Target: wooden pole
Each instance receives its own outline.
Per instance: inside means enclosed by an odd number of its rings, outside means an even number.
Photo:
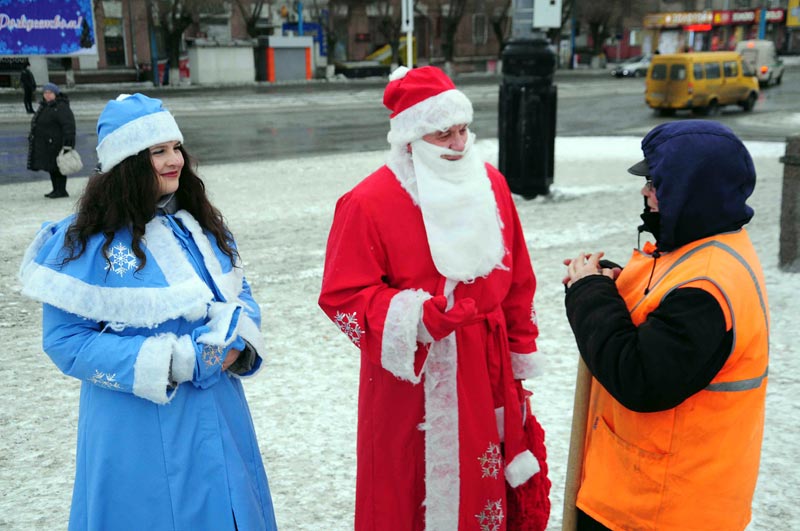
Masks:
[[[591,374],[580,355],[578,361],[569,451],[566,475],[562,524],[562,531],[575,531],[577,527],[577,509],[576,505],[577,495],[580,484],[583,461],[584,443],[586,430],[591,381]]]

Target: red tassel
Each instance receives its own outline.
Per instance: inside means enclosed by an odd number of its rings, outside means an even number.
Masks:
[[[551,483],[548,477],[548,469],[546,459],[545,437],[544,430],[533,415],[529,414],[525,426],[525,433],[527,446],[538,460],[541,470],[524,483],[515,488],[510,487],[506,482],[507,502],[507,512],[506,531],[544,531],[549,519],[551,504],[549,498]]]

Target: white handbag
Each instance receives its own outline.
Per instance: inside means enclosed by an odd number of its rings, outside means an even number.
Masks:
[[[63,175],[70,175],[76,173],[82,169],[83,164],[78,151],[73,148],[63,148],[56,159],[59,170]]]

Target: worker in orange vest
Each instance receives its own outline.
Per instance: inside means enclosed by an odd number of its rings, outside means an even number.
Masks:
[[[641,192],[645,199],[642,230],[653,234],[656,241],[636,250],[624,268],[602,259],[603,252],[581,254],[565,261],[566,312],[581,355],[592,376],[577,504],[578,530],[742,530],[748,525],[760,459],[768,365],[769,310],[761,265],[745,228],[755,212],[746,203],[756,184],[755,168],[747,149],[729,128],[713,121],[691,120],[658,125],[641,142],[645,159],[628,170],[647,179]]]

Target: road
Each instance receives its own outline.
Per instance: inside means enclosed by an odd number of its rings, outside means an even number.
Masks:
[[[156,94],[175,115],[184,134],[186,145],[202,165],[256,160],[295,158],[308,154],[381,150],[387,148],[388,113],[381,103],[383,84],[377,83],[320,85],[301,85],[290,87],[252,87],[181,90],[163,89]],[[580,75],[568,72],[557,74],[558,95],[557,136],[642,136],[660,122],[696,118],[688,112],[669,118],[656,116],[644,103],[644,81],[640,79],[618,79],[603,75]],[[727,124],[743,138],[749,140],[785,141],[786,136],[800,132],[800,67],[787,69],[782,85],[762,90],[754,110],[748,114],[735,106],[725,108],[715,119]],[[0,110],[11,109],[0,117],[0,183],[47,179],[46,173],[25,171],[29,121],[18,109],[23,105],[6,95],[0,103]],[[492,77],[464,79],[458,86],[474,101],[475,117],[472,128],[480,138],[497,138],[499,79]],[[113,89],[106,94],[74,92],[71,107],[77,115],[78,148],[87,166],[95,164],[96,121],[105,101],[114,96]]]

